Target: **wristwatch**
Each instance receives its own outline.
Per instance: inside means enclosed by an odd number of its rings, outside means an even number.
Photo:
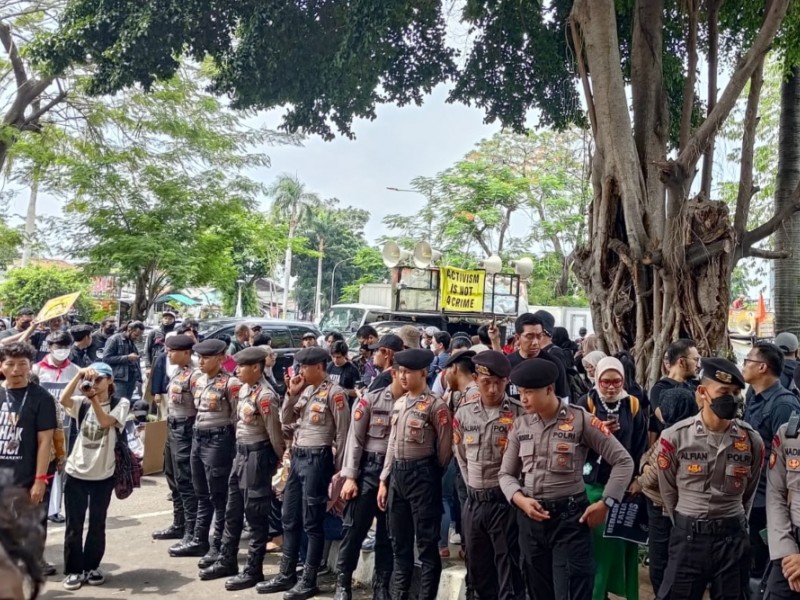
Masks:
[[[614,507],[617,503],[617,502],[614,498],[608,497],[603,498],[603,503],[610,509]]]

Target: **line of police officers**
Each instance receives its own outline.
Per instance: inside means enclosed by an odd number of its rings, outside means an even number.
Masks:
[[[226,590],[255,587],[259,593],[285,592],[285,600],[307,599],[318,593],[317,574],[323,554],[323,525],[331,482],[336,472],[346,479],[341,494],[347,503],[337,569],[336,600],[351,598],[351,581],[367,531],[376,522],[374,599],[408,599],[414,564],[414,543],[421,565],[418,599],[436,598],[441,570],[438,542],[442,505],[441,477],[454,452],[466,490],[463,520],[468,577],[478,598],[524,599],[526,584],[533,599],[591,599],[594,575],[590,529],[604,522],[609,510],[624,497],[635,467],[626,450],[599,419],[555,396],[558,369],[548,360],[529,358],[512,369],[506,355],[491,351],[452,357],[447,367],[472,373],[473,379],[449,405],[429,391],[425,378],[434,354],[426,350],[392,351],[392,379],[387,388],[370,391],[350,410],[345,392],[326,377],[327,351],[313,346],[296,354],[301,372],[290,379],[283,403],[264,375],[275,362],[270,348],[249,348],[236,353],[237,378],[221,369],[226,347],[219,339],[200,342],[179,334],[166,340],[170,362],[178,368],[169,382],[168,455],[175,486],[176,522],[154,538],[182,538],[168,552],[174,557],[200,556],[201,580],[227,577]],[[712,599],[739,599],[746,592],[749,561],[747,516],[763,462],[763,441],[747,424],[734,418],[744,380],[734,364],[722,359],[704,359],[702,381],[697,393],[702,412],[664,431],[659,442],[659,482],[665,509],[674,525],[661,599],[700,599],[709,585]],[[773,598],[800,598],[800,445],[797,416],[774,440],[768,475],[769,544],[773,561],[768,584]],[[284,451],[284,439],[291,442],[291,466],[283,501],[284,540],[279,574],[264,582],[263,566],[274,475]],[[590,505],[583,486],[583,464],[590,449],[611,465],[611,476],[602,499]],[[236,558],[245,516],[252,531],[246,568],[240,574]],[[303,533],[308,541],[301,577],[296,570]],[[509,382],[519,390],[519,402],[505,393]],[[192,350],[200,357],[198,371],[190,367]]]

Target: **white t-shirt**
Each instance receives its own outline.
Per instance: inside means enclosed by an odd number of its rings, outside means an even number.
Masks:
[[[131,402],[123,397],[109,414],[117,419],[117,426],[107,429],[100,428],[93,407],[89,405],[79,431],[74,447],[68,458],[65,469],[66,473],[78,479],[93,481],[105,480],[113,476],[115,469],[115,453],[114,449],[118,432],[122,430],[127,419]],[[73,400],[73,404],[67,413],[78,421],[81,404],[90,402],[83,396],[75,396]],[[105,411],[110,412],[110,400],[101,406]]]

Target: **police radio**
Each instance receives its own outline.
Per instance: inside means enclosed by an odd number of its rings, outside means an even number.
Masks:
[[[798,430],[800,427],[800,413],[796,412],[793,412],[788,422],[786,433],[786,438],[798,438]]]

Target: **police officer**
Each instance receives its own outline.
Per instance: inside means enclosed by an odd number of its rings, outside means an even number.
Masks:
[[[519,564],[518,532],[515,512],[508,504],[500,488],[498,476],[503,454],[513,422],[521,413],[521,405],[505,394],[511,367],[509,360],[501,352],[485,351],[471,358],[475,366],[475,380],[479,394],[478,400],[461,405],[453,421],[453,436],[454,450],[463,478],[467,485],[467,501],[464,506],[462,520],[466,545],[466,561],[472,587],[480,598],[516,599],[525,597]]]
[[[288,590],[284,595],[284,600],[303,600],[318,594],[317,577],[323,552],[324,540],[323,522],[325,518],[328,490],[333,474],[341,469],[350,418],[346,392],[327,378],[326,366],[330,357],[327,351],[319,347],[308,347],[297,353],[296,360],[301,365],[299,374],[289,380],[286,398],[281,408],[281,420],[285,428],[299,422],[293,441],[290,474],[285,487],[282,516],[284,535],[280,572],[277,576],[256,586],[259,593],[274,593]],[[308,537],[308,545],[302,578],[298,581],[295,573],[302,532]]]
[[[275,362],[274,353],[270,347],[244,348],[233,356],[237,366],[237,377],[242,384],[236,412],[236,454],[229,481],[224,531],[220,555],[214,564],[200,572],[200,580],[211,580],[236,574],[224,584],[227,590],[234,591],[253,587],[263,580],[263,565],[269,533],[268,520],[272,497],[272,479],[284,450],[282,430],[279,418],[279,397],[265,378],[265,374]],[[238,575],[237,553],[246,516],[251,531],[247,567]]]
[[[413,543],[416,537],[419,559],[422,565],[418,599],[429,600],[436,597],[442,568],[438,548],[442,506],[441,476],[452,457],[452,423],[450,414],[444,402],[432,394],[427,386],[427,372],[434,356],[429,350],[412,349],[399,352],[394,357],[401,385],[406,392],[394,405],[391,420],[392,427],[378,495],[378,503],[381,510],[388,510],[389,529],[394,553],[394,566],[392,580],[392,597],[396,600],[408,599],[414,565]]]
[[[591,529],[604,521],[610,507],[621,500],[633,474],[633,460],[617,439],[611,436],[603,423],[580,407],[568,404],[556,396],[555,385],[560,371],[551,361],[536,358],[523,361],[511,370],[510,380],[519,389],[521,401],[526,414],[516,420],[509,435],[499,474],[499,482],[506,499],[519,509],[517,516],[524,562],[537,600],[587,600],[592,597],[594,576]],[[591,448],[613,467],[602,499],[589,505],[584,486],[582,474],[586,456]]]
[[[780,427],[772,444],[767,475],[767,514],[769,550],[772,562],[767,581],[768,598],[776,600],[800,600],[800,435],[800,414],[795,414],[784,426]]]
[[[701,380],[695,395],[702,408],[696,416],[680,421],[662,432],[657,460],[659,485],[665,510],[673,522],[667,567],[657,598],[664,600],[672,598],[700,599],[710,583],[712,600],[738,600],[749,583],[750,552],[747,525],[747,517],[753,502],[763,461],[764,444],[759,434],[743,421],[734,418],[739,405],[738,398],[746,383],[734,363],[720,358],[703,358]]]
[[[390,420],[395,403],[404,393],[399,378],[395,372],[391,385],[381,390],[370,392],[356,403],[347,442],[343,466],[341,473],[346,479],[340,496],[348,502],[345,508],[343,523],[344,530],[338,556],[335,600],[350,600],[352,575],[357,565],[362,544],[373,521],[376,520],[374,591],[373,600],[388,600],[393,561],[391,545],[388,535],[385,513],[378,509],[377,495],[390,433]],[[394,371],[390,366],[389,373]]]
[[[153,533],[153,539],[182,539],[181,543],[176,544],[169,549],[170,555],[177,556],[186,556],[186,554],[172,554],[193,540],[197,509],[197,500],[192,482],[191,463],[191,453],[193,434],[193,428],[197,411],[194,404],[194,386],[201,373],[192,367],[192,348],[195,342],[192,338],[182,335],[173,335],[165,342],[170,361],[177,369],[171,378],[167,387],[168,394],[167,439],[164,452],[165,462],[165,471],[172,496],[173,510],[173,524],[167,528]]]
[[[209,339],[192,346],[199,359],[199,369],[202,373],[194,385],[194,403],[197,410],[191,456],[191,471],[198,507],[193,542],[173,552],[173,556],[193,556],[200,552],[206,551],[197,565],[202,569],[210,566],[218,559],[223,531],[228,484],[234,453],[234,439],[233,418],[236,402],[241,385],[238,379],[221,369],[227,347],[223,340]],[[208,540],[213,521],[212,541],[210,547]]]
[[[476,356],[476,352],[471,350],[460,350],[453,353],[443,365],[448,391],[445,395],[448,406],[454,414],[463,403],[479,402],[481,395],[474,378],[475,365],[472,359]]]

